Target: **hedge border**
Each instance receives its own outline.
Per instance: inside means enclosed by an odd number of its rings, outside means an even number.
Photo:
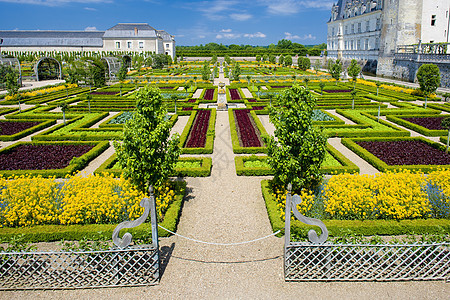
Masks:
[[[181,148],[182,154],[209,154],[213,153],[215,132],[216,113],[216,109],[197,109],[192,112],[190,117],[180,137],[180,142],[179,144]],[[205,147],[201,148],[185,148],[184,146],[186,142],[195,120],[196,115],[199,110],[209,110],[211,111],[206,138]]]
[[[394,235],[417,234],[442,233],[443,231],[450,234],[450,220],[444,219],[418,219],[414,220],[349,220],[322,220],[327,227],[330,236],[341,236],[350,233],[367,236],[380,235]],[[280,233],[276,235],[280,237],[284,235],[285,223],[281,218],[277,208],[277,202],[273,199],[269,184],[269,180],[261,180],[261,186],[262,194],[264,199],[269,219],[273,232],[280,230]],[[320,228],[307,225],[297,220],[291,221],[291,234],[300,237],[307,237],[309,229],[315,229],[320,234]]]
[[[433,142],[422,137],[379,137],[377,138],[346,138],[341,140],[342,144],[344,145],[354,152],[377,169],[382,172],[396,170],[406,169],[411,170],[415,170],[425,172],[433,171],[439,168],[449,168],[450,165],[406,165],[390,166],[380,159],[362,147],[355,142],[362,141],[390,141],[413,140],[418,140],[423,142],[439,150],[445,151],[445,146],[438,143]]]
[[[238,108],[236,109],[229,109],[228,111],[230,128],[231,136],[233,151],[236,154],[248,154],[263,153],[267,153],[267,146],[259,147],[240,147],[239,140],[236,128],[236,124],[234,116],[234,110],[247,109],[249,108]],[[268,135],[267,132],[259,119],[256,114],[255,111],[251,110],[250,114],[254,121],[257,127],[260,132],[261,137]]]
[[[329,174],[352,173],[359,173],[360,168],[348,159],[332,146],[330,144],[326,144],[326,149],[329,153],[334,158],[341,164],[341,166],[329,167],[321,167],[319,171],[323,174]],[[236,156],[235,159],[236,174],[239,176],[263,176],[274,175],[274,171],[270,168],[249,168],[244,166],[245,161],[260,160],[267,159],[267,156]]]
[[[426,136],[440,136],[445,135],[448,131],[444,129],[442,130],[431,130],[424,127],[408,121],[403,119],[404,118],[415,117],[420,118],[433,117],[442,116],[444,115],[428,114],[429,115],[423,114],[418,114],[414,115],[402,115],[401,117],[393,115],[387,115],[386,118],[390,121],[407,128],[417,132]]]
[[[0,174],[7,177],[10,176],[31,174],[29,175],[40,175],[44,177],[50,177],[54,176],[60,178],[64,177],[69,174],[73,174],[74,172],[79,171],[86,167],[90,161],[97,157],[103,152],[110,146],[108,141],[102,141],[76,142],[72,141],[62,142],[48,142],[19,142],[4,148],[0,150],[0,154],[8,151],[18,146],[23,145],[29,144],[36,145],[47,145],[51,144],[60,145],[95,145],[93,148],[84,154],[76,158],[76,162],[72,162],[66,167],[62,169],[33,170],[1,170]]]
[[[178,161],[201,161],[201,168],[175,168],[172,176],[183,177],[205,177],[210,176],[212,167],[212,159],[209,157],[179,157]],[[112,155],[94,171],[94,174],[99,174],[107,173],[112,174],[116,177],[120,177],[123,171],[120,169],[112,169],[111,167],[115,165],[118,159],[115,153]]]
[[[32,119],[24,120],[4,119],[6,120],[2,120],[2,122],[9,122],[13,123],[20,122],[41,122],[41,123],[12,135],[0,135],[0,141],[14,141],[22,138],[26,136],[56,124],[56,120],[52,120]]]
[[[30,227],[14,228],[3,228],[0,232],[0,239],[4,240],[19,235],[23,234],[26,240],[30,242],[49,242],[65,240],[80,240],[84,238],[95,240],[112,240],[112,231],[116,228],[117,224],[90,224],[88,225],[42,225]],[[160,225],[174,232],[176,231],[184,202],[184,198],[186,190],[186,181],[177,181],[171,182],[177,192],[174,200],[171,204],[166,212],[163,220]],[[130,229],[122,230],[121,233],[130,232],[134,239],[147,237],[151,236],[151,223],[145,223],[138,227]],[[161,237],[167,237],[172,234],[158,227],[158,235]]]

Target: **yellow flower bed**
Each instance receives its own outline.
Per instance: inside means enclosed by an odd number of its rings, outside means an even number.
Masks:
[[[48,93],[64,90],[66,89],[66,86],[65,85],[59,85],[61,86],[52,87],[38,90],[34,91],[27,92],[21,93],[22,98],[32,97]],[[68,86],[67,86],[69,89],[72,88],[77,87],[77,84],[68,84]],[[5,96],[5,100],[11,100],[15,98],[10,95]]]
[[[320,205],[323,212],[323,217],[333,219],[392,219],[399,220],[431,217],[432,210],[436,209],[428,197],[427,185],[437,186],[443,193],[444,204],[438,204],[441,206],[450,207],[450,170],[439,170],[431,173],[427,176],[422,173],[408,170],[402,170],[397,172],[387,172],[374,175],[342,174],[332,176],[328,181],[319,199],[315,199],[313,195],[304,191],[301,196],[303,201],[299,208],[300,213],[306,214],[315,204]],[[278,188],[272,194],[278,206],[280,217],[284,219],[284,211],[286,195],[286,191]]]
[[[67,177],[64,183],[58,182],[53,178],[47,178],[27,176],[8,178],[0,177],[0,222],[1,226],[15,227],[48,224],[61,224],[65,225],[74,224],[117,223],[127,220],[133,220],[141,216],[144,209],[139,205],[144,195],[136,189],[125,178],[115,179],[112,175],[106,176],[90,175],[86,177],[78,176]],[[162,219],[168,207],[175,198],[175,193],[167,185],[155,189],[157,211],[159,219]]]

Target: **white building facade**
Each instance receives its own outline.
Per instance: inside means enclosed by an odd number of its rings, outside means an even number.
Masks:
[[[157,30],[145,23],[119,23],[105,31],[0,31],[0,51],[28,51],[32,52],[45,51],[109,51],[138,52],[152,52],[156,54],[167,54],[174,58],[176,54],[175,49],[175,37],[162,30]]]
[[[332,8],[331,17],[328,23],[327,50],[329,58],[346,60],[353,59],[368,61],[377,61],[377,75],[395,76],[394,67],[394,56],[399,46],[423,43],[449,43],[449,23],[450,0],[339,0]]]

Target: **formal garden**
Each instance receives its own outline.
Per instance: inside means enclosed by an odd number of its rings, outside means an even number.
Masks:
[[[139,205],[151,186],[155,194],[157,220],[161,226],[175,233],[183,212],[184,199],[189,189],[185,178],[211,176],[217,166],[214,156],[217,135],[216,121],[219,114],[227,114],[234,164],[228,165],[241,180],[254,176],[261,177],[261,184],[252,188],[261,190],[273,232],[284,233],[287,187],[292,184],[292,193],[302,196],[297,210],[308,217],[322,220],[328,228],[330,240],[337,243],[386,241],[394,244],[409,241],[450,242],[450,154],[448,149],[450,105],[438,94],[429,79],[420,90],[358,78],[361,70],[353,64],[346,70],[349,78],[342,80],[342,65],[338,62],[311,67],[302,57],[294,67],[290,56],[277,63],[260,57],[260,61],[236,61],[226,57],[222,62],[215,57],[205,61],[175,61],[163,68],[145,67],[145,61],[134,60],[131,68],[125,68],[124,62],[114,78],[98,79],[97,64],[67,64],[63,70],[67,83],[21,93],[11,82],[6,82],[8,93],[0,95],[0,236],[4,251],[29,250],[35,242],[54,242],[57,250],[60,241],[80,241],[74,249],[80,250],[109,248],[112,234],[118,223],[139,218],[145,210]],[[151,223],[130,230],[135,244],[151,243]],[[312,227],[293,219],[290,232],[293,240],[304,241]],[[342,149],[352,152],[377,172],[367,173],[359,162],[348,158]],[[222,112],[214,106],[221,97],[225,98],[228,109]],[[159,228],[159,237],[171,236],[169,231]],[[218,81],[230,83],[223,88],[217,86]]]

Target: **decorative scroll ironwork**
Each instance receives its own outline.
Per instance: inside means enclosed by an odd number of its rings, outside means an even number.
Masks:
[[[115,245],[120,248],[123,249],[129,246],[130,242],[131,244],[132,237],[131,233],[127,232],[122,238],[119,237],[119,233],[121,229],[128,228],[133,228],[138,226],[144,223],[148,216],[150,212],[150,198],[143,198],[140,203],[140,206],[144,208],[144,212],[142,216],[135,220],[131,221],[125,221],[117,225],[112,234],[112,239]]]
[[[86,288],[152,285],[159,283],[159,250],[151,245],[132,246],[125,249],[116,249],[100,251],[66,252],[35,252],[23,253],[19,252],[7,253],[0,253],[0,290],[33,289],[53,289]]]

